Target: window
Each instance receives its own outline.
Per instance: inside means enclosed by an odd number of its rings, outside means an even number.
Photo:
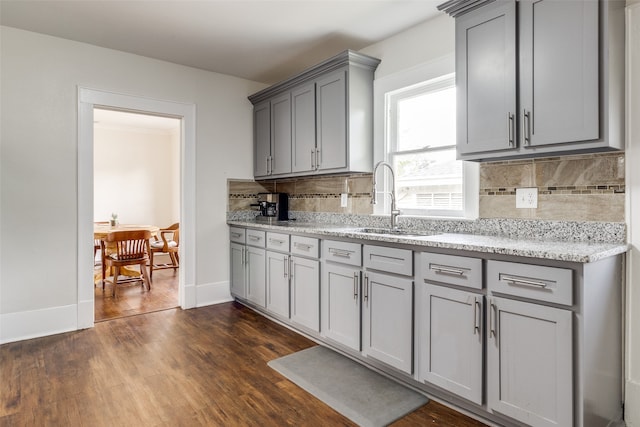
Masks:
[[[477,187],[477,166],[466,167],[464,162],[456,160],[456,94],[454,74],[447,75],[385,92],[384,96],[386,160],[394,166],[397,205],[403,214],[436,217],[471,217],[477,209],[477,189],[475,199],[464,193],[470,191],[465,184],[472,175]]]

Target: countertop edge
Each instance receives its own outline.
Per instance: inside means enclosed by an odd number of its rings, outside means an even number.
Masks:
[[[467,234],[437,233],[427,236],[418,237],[377,235],[353,232],[348,226],[327,224],[290,224],[284,225],[244,221],[228,220],[227,225],[291,233],[301,233],[318,236],[347,238],[367,241],[404,244],[420,247],[426,247],[470,251],[475,252],[581,263],[590,263],[625,253],[629,248],[629,244],[613,243],[569,242],[520,239],[498,236]]]

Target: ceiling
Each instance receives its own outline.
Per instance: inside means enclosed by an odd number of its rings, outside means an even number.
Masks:
[[[145,56],[270,84],[280,81],[346,49],[359,50],[389,37],[437,15],[436,5],[445,0],[168,0],[78,0],[64,1],[0,0],[0,24]]]

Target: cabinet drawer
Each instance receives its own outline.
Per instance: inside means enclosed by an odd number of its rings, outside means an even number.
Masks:
[[[327,240],[328,241],[323,241],[323,258],[328,261],[332,261],[350,265],[361,266],[362,264],[362,256],[361,245],[357,243],[353,243]]]
[[[437,282],[477,289],[482,289],[482,260],[477,258],[428,253],[421,253],[422,276],[425,282]]]
[[[286,234],[267,232],[266,235],[266,248],[268,249],[280,251],[285,252],[289,252],[289,242],[290,236]]]
[[[266,232],[262,231],[248,229],[246,232],[246,244],[252,246],[264,248],[266,239],[265,236]]]
[[[364,245],[363,263],[366,268],[410,276],[413,276],[413,254],[411,250],[386,247],[378,246]]]
[[[245,243],[245,239],[246,229],[242,228],[234,227],[230,227],[229,229],[230,241],[233,242],[244,244]]]
[[[572,305],[573,299],[573,283],[572,270],[562,268],[498,261],[487,261],[487,283],[490,291],[543,301],[567,305]]]
[[[319,239],[299,236],[291,236],[291,248],[290,250],[291,254],[315,258],[318,258],[320,254],[319,251]]]

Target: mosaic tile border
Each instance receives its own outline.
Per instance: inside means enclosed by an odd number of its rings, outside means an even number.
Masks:
[[[537,186],[539,194],[554,195],[581,194],[624,194],[626,190],[626,185],[588,185],[586,186],[560,186],[538,187]],[[479,194],[482,196],[512,196],[516,194],[516,187],[502,187],[498,188],[488,188],[480,189]]]

